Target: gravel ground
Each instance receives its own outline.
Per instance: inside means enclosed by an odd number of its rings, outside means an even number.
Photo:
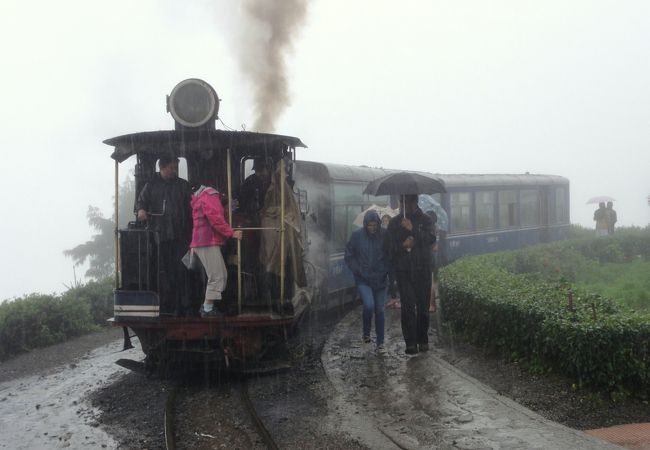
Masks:
[[[178,407],[178,448],[221,448],[266,449],[242,401],[242,392],[246,383],[250,398],[260,418],[280,449],[366,449],[362,445],[339,432],[336,423],[343,419],[329,414],[327,402],[332,389],[320,363],[320,353],[328,332],[336,321],[336,316],[315,320],[307,320],[299,335],[291,341],[289,350],[292,369],[274,375],[250,376],[245,379],[230,379],[206,389],[198,386],[182,388],[183,398]]]
[[[265,448],[241,400],[241,391],[244,382],[241,378],[199,374],[185,374],[184,379],[162,380],[155,376],[148,378],[139,373],[131,373],[121,377],[109,386],[99,390],[91,396],[91,404],[102,411],[98,420],[120,445],[119,449],[164,449],[163,410],[172,383],[178,385],[175,407],[176,444],[179,449],[196,448],[261,449]],[[361,444],[340,433],[338,423],[345,418],[329,412],[327,402],[331,392],[331,387],[320,363],[320,352],[330,329],[338,318],[330,317],[305,321],[305,326],[290,345],[291,370],[273,375],[249,376],[245,381],[248,385],[249,396],[265,426],[282,449],[366,449]]]
[[[112,384],[98,390],[90,395],[91,404],[100,410],[101,414],[97,419],[103,428],[119,443],[118,449],[165,449],[163,415],[169,387],[166,382],[156,379],[150,379],[139,373],[128,373],[116,379]]]
[[[312,323],[292,345],[293,369],[283,374],[249,379],[250,396],[268,428],[283,448],[339,448],[360,449],[365,447],[340,432],[338,425],[346,419],[336,412],[329,411],[327,405],[330,389],[319,360],[320,352],[330,323],[316,324]],[[542,377],[531,375],[525,366],[517,363],[507,363],[479,348],[443,337],[434,342],[448,362],[503,394],[550,419],[576,429],[592,429],[627,423],[650,422],[650,407],[641,400],[630,399],[614,402],[606,395],[573,388],[570,380],[551,374]],[[177,427],[182,448],[262,448],[256,433],[241,405],[240,394],[236,380],[208,385],[202,380],[184,384],[179,393],[177,408],[179,420]],[[136,373],[115,376],[115,380],[89,395],[92,405],[102,410],[97,420],[114,438],[122,449],[153,449],[164,448],[162,412],[170,385],[166,381]],[[62,365],[69,364],[92,349],[121,337],[121,329],[109,329],[44,349],[40,349],[0,363],[0,382],[7,382],[28,375],[53,373]]]

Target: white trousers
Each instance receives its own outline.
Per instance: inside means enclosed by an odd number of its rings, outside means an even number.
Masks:
[[[211,246],[207,247],[197,247],[193,250],[199,258],[205,269],[207,277],[207,283],[206,287],[205,300],[221,300],[222,294],[226,287],[227,277],[227,271],[221,251],[220,246]]]

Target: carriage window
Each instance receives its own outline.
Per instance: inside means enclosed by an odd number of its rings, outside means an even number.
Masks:
[[[353,222],[357,216],[357,215],[361,213],[363,209],[361,206],[345,205],[334,206],[334,229],[333,238],[335,250],[342,251],[346,245],[350,235],[357,227],[353,225]]]
[[[516,227],[518,224],[518,214],[517,191],[499,191],[498,195],[499,209],[499,224],[501,228]]]
[[[496,192],[478,192],[475,194],[476,210],[476,230],[493,229],[496,225],[495,207],[496,201]]]
[[[391,202],[391,200],[390,196],[386,195],[378,196],[369,195],[365,195],[366,199],[366,203],[371,204],[375,204],[381,206],[390,206]]]
[[[243,175],[240,180],[244,180],[253,173],[253,169],[252,168],[254,163],[254,159],[250,158],[245,160],[244,161],[242,165],[243,171]]]
[[[471,231],[471,193],[467,192],[468,193],[452,193],[450,196],[451,222],[451,231],[456,232]]]
[[[528,226],[539,225],[539,192],[536,190],[529,189],[520,191],[520,202],[521,226]]]
[[[334,203],[351,202],[357,202],[361,203],[364,201],[364,197],[362,193],[364,186],[360,184],[346,184],[338,183],[334,185]]]
[[[556,213],[555,217],[556,219],[556,223],[568,223],[569,221],[568,213],[566,192],[565,188],[561,187],[556,189],[555,203]]]
[[[188,180],[188,173],[187,160],[183,157],[179,157],[178,172],[178,177],[183,179]],[[156,172],[160,172],[159,161],[157,161],[156,164],[156,169],[155,167]]]

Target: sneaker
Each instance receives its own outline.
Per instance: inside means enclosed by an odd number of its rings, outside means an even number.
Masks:
[[[406,354],[410,355],[417,354],[418,352],[418,347],[416,346],[407,346],[405,352]]]
[[[213,306],[212,310],[211,310],[207,312],[205,311],[203,305],[202,305],[199,312],[202,318],[208,318],[213,317],[211,318],[218,317],[222,317],[222,315],[220,311],[214,306]]]
[[[419,351],[422,352],[427,352],[429,350],[429,346],[428,343],[422,343],[424,344],[419,344]]]
[[[378,345],[376,350],[377,354],[381,355],[385,355],[386,353],[387,352],[385,347],[384,344],[379,344],[381,345]]]
[[[363,343],[366,344],[371,343],[371,339],[370,336],[363,336]]]

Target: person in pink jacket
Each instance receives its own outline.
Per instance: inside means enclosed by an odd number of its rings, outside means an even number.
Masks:
[[[192,239],[190,246],[192,250],[199,258],[205,269],[207,276],[207,283],[204,303],[200,310],[201,317],[212,317],[220,315],[218,304],[222,297],[222,293],[225,289],[227,280],[227,271],[221,251],[221,247],[231,237],[242,239],[242,231],[232,229],[226,221],[219,192],[215,189],[202,184],[194,193],[191,200],[193,224]]]

